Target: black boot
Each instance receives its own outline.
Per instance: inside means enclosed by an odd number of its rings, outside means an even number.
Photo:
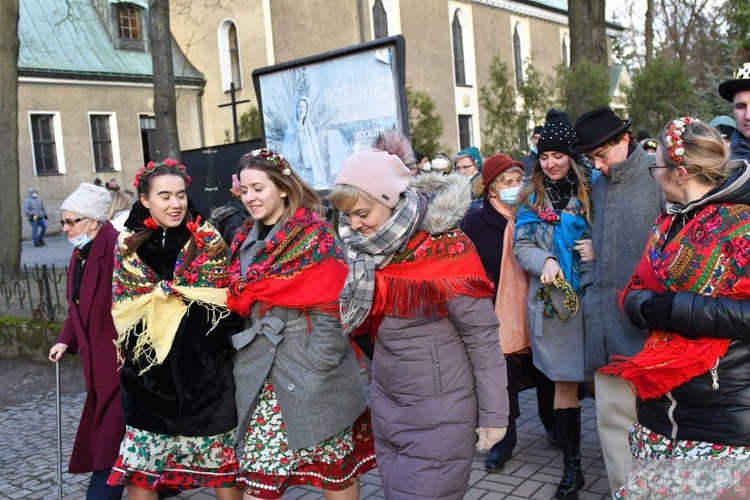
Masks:
[[[585,483],[581,468],[580,441],[580,408],[554,409],[555,419],[564,459],[564,470],[562,479],[557,489],[555,499],[578,499],[578,489],[583,487]]]

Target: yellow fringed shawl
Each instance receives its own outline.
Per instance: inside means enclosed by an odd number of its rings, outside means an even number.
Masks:
[[[195,235],[203,240],[205,244],[197,246],[195,257],[188,268],[172,280],[158,280],[158,276],[134,252],[123,258],[126,248],[124,243],[133,233],[127,230],[119,235],[113,280],[113,301],[112,316],[119,336],[115,342],[120,357],[131,336],[135,336],[133,355],[134,361],[142,357],[147,361],[147,366],[141,370],[140,375],[157,364],[162,364],[168,355],[182,319],[192,304],[198,304],[209,309],[211,327],[206,333],[210,333],[229,312],[226,308],[227,286],[229,281],[227,273],[228,253],[226,245],[217,231],[208,223],[203,223]],[[178,255],[174,268],[180,267],[190,240]]]

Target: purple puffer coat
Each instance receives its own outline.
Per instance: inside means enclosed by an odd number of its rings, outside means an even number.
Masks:
[[[497,322],[490,299],[459,296],[448,303],[449,316],[445,318],[425,317],[410,319],[385,317],[379,327],[373,359],[371,391],[373,426],[378,464],[387,499],[462,499],[466,492],[477,436],[476,427],[506,427],[508,423],[507,379],[504,359],[497,338]]]

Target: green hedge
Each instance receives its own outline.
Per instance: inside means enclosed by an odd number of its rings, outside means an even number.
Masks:
[[[42,361],[46,360],[51,346],[55,344],[63,323],[56,322],[42,323],[34,322],[28,319],[5,316],[0,316],[0,355],[8,357],[21,358]]]

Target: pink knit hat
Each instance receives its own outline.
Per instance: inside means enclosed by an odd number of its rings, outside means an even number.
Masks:
[[[370,195],[387,207],[393,209],[399,201],[400,194],[406,191],[410,181],[411,175],[409,170],[398,156],[384,151],[373,149],[368,149],[356,152],[349,156],[341,166],[335,181],[335,185],[344,184],[355,187]]]

